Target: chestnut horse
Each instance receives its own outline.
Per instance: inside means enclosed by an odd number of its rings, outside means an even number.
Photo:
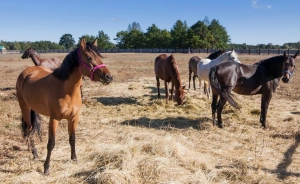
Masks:
[[[44,164],[44,173],[48,176],[49,170],[51,153],[55,145],[55,137],[58,125],[61,119],[67,119],[68,123],[69,142],[71,147],[71,160],[77,160],[75,148],[75,132],[79,117],[79,113],[82,103],[80,92],[80,87],[82,80],[82,76],[88,76],[93,81],[99,81],[105,84],[109,84],[113,79],[107,67],[102,61],[101,56],[97,49],[97,43],[96,39],[93,43],[87,43],[83,37],[80,42],[80,46],[66,56],[60,67],[52,71],[42,66],[32,66],[22,71],[18,77],[16,84],[16,94],[22,114],[22,125],[25,138],[26,136],[30,141],[30,145],[34,158],[38,157],[33,138],[34,131],[39,129],[38,113],[49,117],[49,128],[46,160]]]
[[[30,47],[31,48],[27,49],[21,57],[22,59],[26,59],[30,57],[35,65],[36,66],[43,66],[53,71],[54,70],[62,65],[62,61],[56,58],[48,58],[46,59],[41,57],[34,49]]]
[[[191,75],[193,72],[193,84],[194,90],[196,90],[195,79],[197,76],[197,66],[198,62],[203,58],[201,58],[197,56],[193,56],[189,61],[189,66],[188,64],[189,72],[189,90],[190,88]],[[210,55],[206,58],[211,60],[215,59],[221,55],[226,51],[223,50],[219,50],[215,52],[210,54]],[[204,91],[205,95],[207,91],[207,85],[208,87],[207,83],[204,83]]]
[[[27,49],[21,57],[22,59],[26,59],[30,57],[32,60],[35,66],[43,66],[53,71],[57,68],[61,66],[62,62],[62,61],[56,58],[47,58],[47,59],[40,57],[40,55],[34,49],[30,47],[31,48]],[[81,96],[83,99],[82,85],[80,86]]]
[[[158,98],[160,98],[160,88],[159,90],[160,84],[159,79],[160,79],[164,80],[166,97],[166,103],[168,103],[169,92],[168,89],[168,83],[170,82],[172,83],[171,92],[171,100],[173,99],[173,95],[174,85],[176,90],[175,93],[175,100],[177,101],[178,105],[182,105],[185,93],[184,91],[185,87],[184,85],[183,87],[180,79],[180,75],[178,69],[177,62],[176,62],[174,57],[172,54],[168,57],[166,54],[162,54],[158,56],[157,56],[155,60],[154,69],[156,77],[158,92]]]
[[[217,115],[218,121],[217,123],[219,128],[223,127],[221,114],[224,106],[227,101],[234,107],[239,109],[240,107],[233,98],[231,94],[231,90],[235,92],[242,95],[250,95],[261,94],[261,107],[260,122],[263,128],[266,128],[266,116],[268,109],[269,104],[271,100],[273,94],[278,86],[281,76],[283,82],[287,83],[292,75],[295,69],[295,59],[298,55],[298,51],[294,56],[288,56],[284,51],[284,55],[276,56],[258,62],[253,65],[246,65],[238,63],[230,62],[222,63],[211,68],[209,75],[209,78],[211,85],[213,93],[213,99],[211,104],[213,124],[215,124],[215,114],[217,110]],[[218,96],[220,96],[219,102],[217,104]]]

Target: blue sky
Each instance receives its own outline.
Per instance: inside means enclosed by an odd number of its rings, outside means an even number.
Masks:
[[[226,29],[232,43],[246,43],[251,45],[255,45],[260,43],[267,44],[269,43],[282,45],[283,43],[300,41],[300,0],[79,0],[9,0],[5,0],[0,2],[1,17],[0,22],[0,40],[9,41],[35,41],[46,40],[58,43],[60,38],[63,34],[70,33],[77,43],[80,36],[87,34],[96,36],[99,30],[103,30],[110,38],[113,43],[117,32],[127,29],[128,25],[134,22],[138,22],[145,33],[147,28],[153,24],[162,29],[170,30],[177,20],[186,21],[189,27],[194,24],[199,20],[203,20],[206,15],[210,20],[217,19]]]

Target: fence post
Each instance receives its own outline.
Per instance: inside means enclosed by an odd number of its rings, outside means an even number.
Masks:
[[[289,53],[289,48],[288,51],[288,56],[290,52]]]
[[[280,55],[280,49],[278,49],[278,55]]]
[[[250,54],[250,47],[249,49],[249,56]]]
[[[259,56],[260,54],[260,47],[259,49]]]
[[[270,49],[268,47],[268,56],[270,53]]]

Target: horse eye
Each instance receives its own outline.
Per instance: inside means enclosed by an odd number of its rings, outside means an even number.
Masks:
[[[90,57],[87,58],[89,59],[87,60],[92,61],[92,58]]]

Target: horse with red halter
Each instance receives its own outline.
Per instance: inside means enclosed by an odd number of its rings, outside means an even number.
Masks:
[[[189,88],[190,90],[190,86],[191,76],[193,72],[193,86],[195,91],[196,89],[195,80],[197,76],[197,66],[198,62],[203,58],[201,58],[197,56],[192,56],[194,57],[190,58],[188,66],[189,70]],[[221,55],[226,51],[223,50],[219,50],[215,52],[210,54],[206,59],[210,59],[211,60],[215,59]],[[207,90],[208,85],[207,83],[203,83],[205,84],[204,91],[205,95],[206,94],[208,89]]]
[[[250,95],[261,94],[261,107],[260,122],[263,128],[266,128],[266,116],[268,109],[268,107],[272,97],[272,94],[275,92],[281,78],[284,83],[287,83],[292,75],[295,69],[295,59],[299,53],[298,52],[293,56],[288,56],[284,51],[284,55],[276,56],[258,62],[253,65],[246,65],[239,63],[232,62],[228,62],[222,63],[211,68],[209,75],[209,79],[212,89],[213,95],[212,104],[211,102],[213,124],[215,124],[215,116],[216,110],[218,120],[217,124],[219,128],[222,128],[223,126],[221,114],[224,106],[227,101],[235,108],[239,109],[240,107],[231,95],[231,91],[235,92],[242,95]],[[219,95],[221,99],[217,102]]]
[[[171,90],[171,100],[173,99],[173,95],[174,87],[175,85],[175,100],[177,101],[178,105],[182,105],[185,94],[184,90],[186,86],[182,86],[182,84],[179,73],[177,63],[173,55],[167,56],[166,54],[162,54],[158,56],[157,56],[155,60],[154,69],[156,77],[158,92],[158,98],[160,98],[160,88],[159,90],[160,84],[159,79],[160,79],[164,80],[166,97],[166,103],[168,103],[169,92],[168,89],[168,84],[170,81],[172,85]]]
[[[82,80],[82,76],[87,76],[93,81],[98,81],[104,84],[108,84],[114,80],[105,64],[103,64],[101,55],[97,49],[97,39],[92,43],[87,43],[83,37],[80,42],[80,46],[68,54],[63,61],[61,66],[53,71],[50,70],[42,66],[31,66],[22,71],[18,77],[16,84],[16,94],[22,114],[22,125],[24,136],[30,140],[30,145],[34,159],[38,157],[38,156],[33,137],[33,135],[37,130],[39,134],[39,114],[49,116],[49,126],[47,150],[47,156],[44,165],[44,172],[47,176],[49,173],[50,161],[51,153],[55,145],[55,137],[58,125],[61,119],[67,119],[68,123],[69,142],[71,147],[71,160],[77,160],[75,148],[75,132],[79,117],[79,113],[82,103],[80,92],[80,88]]]
[[[35,65],[36,66],[43,66],[53,71],[54,70],[62,65],[62,61],[56,58],[42,58],[34,49],[30,47],[31,48],[27,49],[21,57],[22,59],[26,59],[30,57]]]

